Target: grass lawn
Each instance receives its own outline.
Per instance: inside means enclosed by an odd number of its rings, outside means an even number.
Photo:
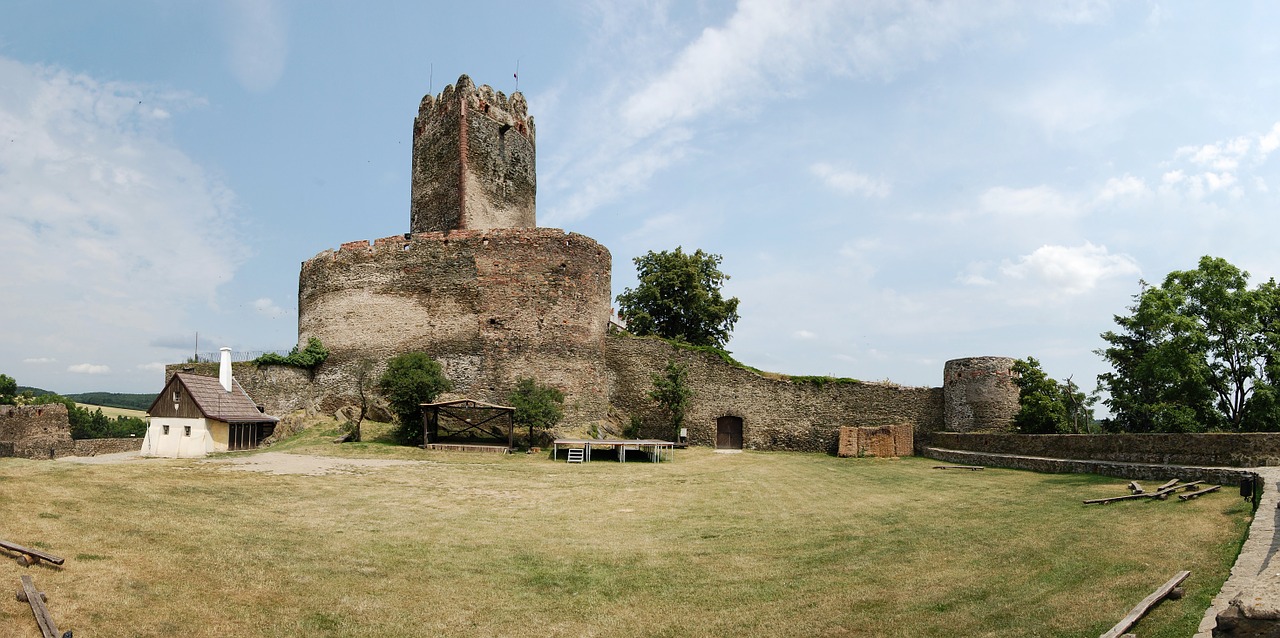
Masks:
[[[114,418],[118,416],[125,416],[143,419],[147,416],[146,411],[121,408],[80,403],[76,403],[77,406],[92,412],[96,411],[100,409],[104,415],[110,418]]]
[[[993,469],[977,472],[937,471],[929,459],[846,459],[795,453],[716,454],[703,448],[677,452],[676,463],[554,463],[544,456],[443,453],[371,443],[332,445],[326,439],[337,432],[315,428],[277,448],[298,452],[411,459],[418,463],[315,476],[233,471],[224,464],[184,460],[149,460],[109,466],[0,458],[0,537],[68,557],[63,570],[0,560],[0,582],[16,589],[21,573],[33,574],[61,628],[88,636],[1097,636],[1179,569],[1192,570],[1185,599],[1165,601],[1136,628],[1143,637],[1190,635],[1228,571],[1244,535],[1249,508],[1230,490],[1189,502],[1130,502],[1085,507],[1080,500],[1123,493],[1126,480]],[[0,636],[39,635],[28,607],[0,596]]]

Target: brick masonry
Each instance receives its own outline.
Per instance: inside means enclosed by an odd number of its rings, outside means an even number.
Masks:
[[[914,427],[906,424],[872,427],[852,427],[844,426],[839,429],[839,448],[836,456],[845,457],[876,457],[883,458],[909,456],[914,453]]]

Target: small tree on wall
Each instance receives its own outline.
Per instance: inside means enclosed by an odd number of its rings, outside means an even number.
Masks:
[[[515,388],[507,398],[515,411],[513,418],[515,424],[529,428],[529,446],[535,445],[535,431],[545,431],[560,421],[563,416],[563,408],[564,394],[559,389],[538,383],[532,378],[519,378]]]
[[[688,370],[686,365],[669,360],[662,373],[653,375],[654,388],[649,392],[649,397],[658,404],[659,408],[670,424],[673,441],[679,440],[680,431],[683,426],[686,408],[692,392],[687,383]]]
[[[378,390],[387,400],[398,421],[397,438],[406,443],[417,443],[423,439],[423,427],[420,404],[433,402],[439,395],[452,389],[453,385],[445,375],[439,363],[425,353],[415,352],[400,355],[391,359],[378,382]]]

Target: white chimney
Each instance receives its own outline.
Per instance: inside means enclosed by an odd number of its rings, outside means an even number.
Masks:
[[[232,391],[232,382],[231,349],[223,346],[220,350],[220,358],[219,379],[220,383],[224,389],[228,393]]]

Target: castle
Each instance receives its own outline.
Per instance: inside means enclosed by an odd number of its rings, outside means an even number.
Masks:
[[[317,337],[332,354],[314,373],[287,367],[236,363],[235,378],[269,413],[284,414],[300,408],[329,414],[358,401],[354,371],[363,359],[372,360],[379,371],[388,358],[404,352],[424,351],[439,361],[456,388],[441,399],[468,398],[502,404],[520,377],[530,377],[564,391],[566,413],[559,432],[584,432],[592,426],[617,433],[635,417],[643,424],[642,435],[670,438],[647,395],[654,375],[673,359],[688,364],[692,396],[686,415],[689,442],[695,444],[834,452],[840,426],[910,425],[917,431],[1008,427],[1017,408],[1017,392],[1008,375],[1010,359],[989,357],[948,362],[944,388],[905,387],[887,383],[813,383],[766,377],[706,353],[677,348],[661,340],[609,333],[611,254],[602,244],[576,233],[536,226],[535,127],[524,98],[476,85],[465,75],[438,95],[423,97],[414,123],[409,233],[374,240],[349,242],[310,258],[301,265],[298,299],[299,344]],[[217,375],[196,365],[169,365],[168,376],[183,369]]]

